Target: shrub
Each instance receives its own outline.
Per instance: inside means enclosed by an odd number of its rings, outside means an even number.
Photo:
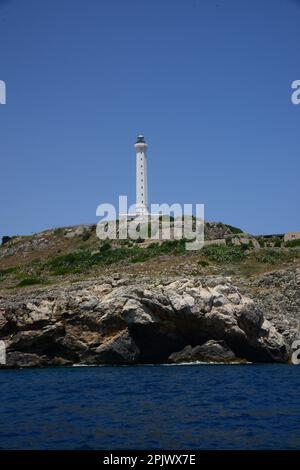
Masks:
[[[0,274],[1,276],[5,276],[7,274],[13,273],[17,271],[19,269],[16,267],[7,267],[9,268],[1,269],[0,270]]]
[[[235,234],[242,233],[244,232],[240,229],[240,228],[226,224],[224,225],[229,229],[230,229],[231,232]]]
[[[100,252],[102,253],[106,252],[111,249],[111,243],[107,242],[103,242],[105,243],[100,247]]]
[[[279,237],[276,237],[274,241],[274,247],[279,247],[277,248],[281,247],[282,241]],[[299,244],[300,246],[300,243]]]
[[[242,251],[247,251],[250,247],[251,249],[251,247],[249,243],[240,243],[240,247]]]
[[[58,228],[56,228],[53,233],[55,235],[53,236],[59,237],[63,236],[64,232],[64,229],[60,227]]]
[[[186,250],[185,245],[186,241],[185,239],[181,239],[179,240],[167,240],[163,241],[159,247],[159,252],[163,254],[184,254]]]
[[[276,250],[269,248],[270,249],[265,249],[255,252],[251,255],[252,259],[260,263],[273,264],[280,261],[288,261],[292,259],[293,257],[293,253],[289,251]]]
[[[83,233],[82,238],[83,239],[81,240],[86,241],[91,237],[91,232],[87,230]]]
[[[202,252],[209,260],[221,263],[227,262],[231,262],[240,261],[246,258],[246,254],[242,247],[238,246],[222,245],[210,245],[203,248]]]
[[[295,240],[291,240],[285,243],[286,248],[287,247],[291,247],[291,248],[295,247],[299,247],[300,245],[300,239],[293,239]]]
[[[24,278],[18,283],[16,287],[24,287],[38,284],[42,284],[43,282],[44,281],[40,278],[36,277],[27,277],[25,278]]]
[[[262,237],[257,237],[257,240],[261,248],[263,248],[265,245],[265,239]]]
[[[204,260],[199,260],[198,263],[198,265],[202,267],[206,267],[209,266],[209,262]]]
[[[132,263],[142,262],[154,257],[164,254],[173,255],[181,254],[185,252],[185,240],[175,240],[173,241],[167,240],[160,243],[152,243],[146,247],[142,247],[135,245],[130,248],[123,245],[113,249],[109,242],[105,242],[97,253],[92,254],[89,250],[85,249],[71,253],[60,255],[49,259],[43,266],[48,269],[55,275],[62,275],[81,272],[87,270],[96,265],[108,265],[124,261]]]
[[[2,239],[2,245],[4,245],[9,242],[12,238],[13,237],[7,236],[3,236]]]

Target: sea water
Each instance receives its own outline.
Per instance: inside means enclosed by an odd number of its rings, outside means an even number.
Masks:
[[[197,364],[198,365],[86,367],[7,370],[0,370],[0,449],[190,449],[300,449],[300,367],[285,365],[211,365]]]

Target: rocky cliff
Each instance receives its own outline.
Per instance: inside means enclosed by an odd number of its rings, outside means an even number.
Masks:
[[[270,321],[283,336],[288,344],[292,345],[293,341],[299,340],[300,336],[300,268],[283,269],[266,273],[257,277],[252,280],[246,279],[240,280],[241,288],[243,293],[255,299],[262,311],[266,319]]]
[[[52,288],[46,288],[9,295],[3,295],[0,299],[0,339],[4,340],[7,350],[7,367],[44,366],[82,364],[125,364],[200,361],[217,361],[226,362],[243,361],[266,362],[287,362],[289,358],[289,343],[267,318],[259,304],[240,292],[233,284],[229,278],[217,276],[164,279],[143,278],[137,279],[113,277]]]

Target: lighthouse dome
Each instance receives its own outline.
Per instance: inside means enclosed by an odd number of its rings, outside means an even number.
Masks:
[[[137,142],[135,143],[145,143],[145,140],[143,135],[141,134],[137,136]]]

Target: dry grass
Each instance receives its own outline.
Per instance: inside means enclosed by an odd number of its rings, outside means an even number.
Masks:
[[[238,281],[239,278],[250,279],[261,274],[283,268],[300,266],[299,248],[255,251],[243,251],[242,247],[240,254],[235,252],[232,247],[218,247],[201,250],[200,252],[189,252],[182,250],[182,246],[173,253],[168,251],[168,245],[165,255],[156,249],[148,259],[142,262],[135,262],[143,258],[144,250],[148,250],[144,244],[140,243],[134,245],[133,250],[137,253],[136,260],[126,259],[128,247],[123,250],[123,258],[113,257],[111,264],[107,263],[84,264],[80,267],[76,265],[63,275],[56,275],[51,268],[51,262],[59,256],[64,256],[71,253],[85,253],[89,254],[100,249],[101,245],[94,232],[85,239],[80,237],[66,238],[59,232],[52,231],[37,235],[42,239],[42,243],[37,243],[37,236],[23,237],[14,240],[0,249],[0,293],[13,292],[16,288],[29,289],[47,288],[47,286],[66,284],[84,280],[90,280],[102,277],[108,277],[116,273],[133,277],[150,277],[157,278],[187,276],[227,275]],[[115,241],[110,249],[113,256],[116,246],[120,249],[123,245]],[[2,256],[7,248],[13,248],[13,253],[7,256]],[[30,279],[36,280],[36,286]]]

